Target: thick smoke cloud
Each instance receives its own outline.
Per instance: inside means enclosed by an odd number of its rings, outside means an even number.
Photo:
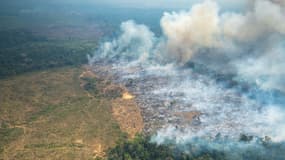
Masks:
[[[146,26],[136,24],[132,20],[122,23],[121,28],[122,34],[118,39],[103,44],[98,52],[105,56],[110,57],[139,58],[146,59],[148,56],[153,57],[160,61],[181,64],[188,62],[189,60],[208,65],[208,67],[223,73],[230,72],[238,75],[239,78],[259,85],[264,89],[275,89],[285,91],[285,75],[283,71],[285,67],[284,55],[285,41],[284,43],[285,29],[285,23],[283,23],[285,16],[285,10],[284,1],[276,0],[250,0],[248,8],[244,13],[228,12],[221,12],[218,4],[215,1],[207,0],[202,3],[194,5],[189,11],[184,11],[168,13],[166,12],[161,19],[161,26],[163,33],[162,38],[156,38],[154,34]]]
[[[143,63],[146,62],[155,62],[159,64],[171,63],[180,66],[185,64],[190,61],[200,63],[219,73],[229,73],[234,75],[240,81],[244,81],[263,90],[271,92],[276,90],[285,93],[285,34],[285,5],[283,0],[249,0],[248,7],[243,13],[235,12],[222,12],[218,4],[214,1],[207,0],[199,4],[194,5],[189,11],[184,11],[168,13],[164,13],[160,23],[163,33],[162,37],[155,37],[155,34],[150,31],[147,26],[137,24],[132,21],[128,21],[121,24],[121,35],[113,41],[102,44],[97,53],[101,58],[127,61]],[[268,127],[264,136],[269,133],[274,141],[281,141],[285,140],[285,133],[284,104],[270,105],[261,112],[257,108],[249,108],[253,105],[249,104],[246,109],[251,110],[254,115],[247,115],[242,121],[244,126],[248,125],[254,131],[255,120],[258,121],[266,122]],[[182,133],[171,127],[160,131],[154,140],[159,143],[163,143],[167,139],[176,138],[177,142],[187,141],[198,135],[188,131]],[[210,110],[214,111],[218,100],[213,96],[213,108],[209,108],[210,105],[204,104],[198,107],[206,107],[205,111]],[[213,95],[218,95],[217,92],[224,93],[218,87],[213,89]],[[93,58],[89,58],[91,64],[99,57],[96,54]],[[220,106],[232,113],[231,108],[225,108],[226,105]],[[206,101],[210,97],[204,93]],[[262,101],[271,101],[270,97],[266,97],[267,99]],[[205,91],[210,91],[208,85],[205,89]],[[193,97],[198,97],[202,95],[189,95]],[[236,116],[232,116],[233,119],[236,120]],[[204,94],[200,91],[196,93]],[[244,103],[248,103],[247,98]],[[186,84],[194,84],[190,82]]]
[[[165,13],[161,20],[162,29],[166,40],[165,44],[166,48],[165,53],[173,59],[173,57],[179,62],[197,61],[221,72],[226,69],[232,68],[231,72],[235,74],[241,79],[257,85],[265,90],[276,90],[285,91],[285,74],[284,70],[285,66],[285,24],[281,22],[285,21],[285,14],[284,1],[255,0],[251,2],[248,10],[243,13],[239,13],[229,12],[221,13],[218,4],[213,1],[204,1],[203,3],[195,5],[188,11],[175,12],[171,13]],[[278,139],[276,136],[275,140],[282,140],[285,138],[284,131],[284,125],[278,125],[285,121],[280,120],[274,122],[278,131]],[[282,112],[279,107],[271,106],[269,112],[279,110]],[[275,116],[278,114],[271,114],[266,118]],[[222,59],[225,59],[223,63],[220,63]]]
[[[272,2],[267,0],[259,0],[254,2],[252,9],[243,14],[231,13],[226,13],[222,15],[223,21],[223,28],[225,36],[231,38],[229,39],[244,42],[249,42],[256,41],[260,38],[264,38],[266,36],[274,34],[285,34],[285,24],[281,23],[285,16],[284,12],[284,8],[277,3]]]
[[[194,5],[192,9],[188,12],[183,11],[178,13],[165,13],[161,20],[161,26],[164,33],[167,39],[167,51],[169,55],[173,55],[178,61],[182,62],[186,62],[201,48],[205,48],[219,47],[219,37],[221,30],[219,26],[219,18],[218,14],[219,10],[218,6],[215,2],[209,1],[204,2],[206,3]]]
[[[213,61],[218,56],[227,58],[228,67],[235,68],[236,72],[243,78],[257,83],[265,89],[279,89],[284,91],[284,80],[285,74],[281,72],[285,66],[284,55],[284,46],[285,24],[281,22],[285,19],[285,13],[284,6],[280,5],[282,2],[263,0],[253,1],[252,7],[244,13],[219,13],[219,7],[214,1],[205,1],[204,3],[193,6],[189,12],[171,13],[173,14],[166,13],[161,21],[161,25],[167,39],[168,54],[173,54],[179,61],[186,62],[194,57],[198,57],[202,50],[206,48],[214,55],[210,55],[210,61]],[[208,62],[208,59],[204,60],[201,62],[206,64],[210,63],[217,65],[213,62]],[[211,66],[214,68],[219,68],[219,66]],[[218,55],[213,53],[219,53]]]

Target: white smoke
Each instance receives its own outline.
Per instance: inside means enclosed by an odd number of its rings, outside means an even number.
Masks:
[[[266,112],[266,119],[272,127],[273,129],[274,127],[274,131],[272,131],[272,136],[273,140],[278,142],[283,141],[284,141],[285,137],[285,123],[284,125],[285,119],[285,113],[283,109],[279,107],[275,106],[270,106]]]
[[[206,1],[201,4],[194,5],[191,10],[187,12],[183,11],[176,13],[177,12],[169,13],[165,13],[161,20],[161,25],[163,32],[167,39],[167,50],[166,50],[169,55],[174,55],[179,61],[186,62],[201,48],[209,48],[221,46],[219,45],[221,30],[219,24],[220,19],[218,14],[219,10],[218,6],[215,2],[211,1]]]
[[[200,57],[200,61],[209,67],[215,67],[210,64],[218,65],[220,69],[231,67],[235,68],[235,73],[242,79],[256,84],[265,90],[275,89],[285,92],[285,49],[284,45],[285,27],[285,10],[283,1],[278,1],[260,0],[252,1],[251,7],[244,13],[236,13],[232,12],[220,13],[219,7],[217,2],[207,0],[202,3],[195,5],[188,11],[182,11],[178,13],[165,13],[161,20],[161,24],[164,35],[167,39],[166,44],[166,50],[167,55],[171,55],[171,58],[176,57],[179,61],[186,62],[190,60],[195,61],[195,57]],[[173,127],[159,132],[157,137],[164,139],[171,137],[179,137],[182,139],[189,139],[193,137],[189,132],[183,134],[173,131]],[[273,139],[274,141],[284,140],[284,125],[282,125],[285,120],[280,115],[278,119],[272,119],[272,123],[277,129]],[[285,113],[282,109],[279,109],[280,113],[275,115],[276,107],[268,106],[269,110],[266,118],[272,117]],[[214,57],[224,57],[228,58],[226,63],[214,63],[210,61],[216,61]],[[202,61],[200,55],[204,49],[207,49],[210,55],[206,59],[202,55]]]
[[[262,55],[258,57],[250,57],[246,59],[235,61],[234,63],[238,69],[238,73],[243,79],[250,80],[255,80],[255,83],[265,90],[273,89],[280,90],[284,92],[285,92],[285,70],[282,68],[285,68],[285,56],[284,51],[285,49],[281,46],[276,46],[276,48],[268,49],[267,53]]]
[[[233,67],[240,76],[260,85],[264,88],[284,90],[285,75],[282,71],[285,66],[284,43],[279,43],[284,41],[285,31],[285,10],[283,5],[284,1],[276,1],[262,0],[254,1],[251,8],[244,13],[236,13],[232,12],[220,13],[218,4],[213,1],[207,0],[202,3],[195,5],[188,11],[175,12],[171,13],[165,13],[161,20],[161,24],[164,35],[167,38],[164,53],[169,57],[183,63],[191,60],[195,61],[195,57],[200,57],[201,50],[208,49],[211,59],[202,59],[202,63],[210,65],[212,63],[217,66],[221,66],[225,68],[229,67]],[[216,61],[214,57],[227,57],[227,62],[220,64],[216,64],[212,61]]]
[[[243,14],[237,13],[224,13],[222,16],[223,22],[222,27],[224,35],[232,40],[235,40],[243,42],[249,42],[256,41],[260,38],[276,33],[281,34],[285,34],[285,24],[281,22],[283,21],[285,17],[284,10],[281,6],[277,4],[267,0],[259,0],[254,2],[253,6],[250,10]]]
[[[234,68],[230,71],[238,77],[238,78],[257,85],[264,90],[277,90],[285,92],[285,29],[285,10],[284,1],[278,0],[249,0],[249,7],[243,13],[233,12],[221,12],[217,2],[209,0],[203,2],[195,5],[188,11],[165,13],[161,19],[161,26],[163,33],[161,38],[156,37],[146,26],[138,24],[132,21],[122,22],[121,29],[121,35],[116,39],[110,42],[106,42],[99,48],[98,52],[102,58],[112,58],[144,62],[153,57],[159,60],[165,60],[178,63],[183,64],[189,61],[199,61],[199,63],[204,63],[207,67],[217,69],[219,73],[229,68]],[[193,93],[194,88],[199,89],[199,95],[187,94],[188,87],[184,85],[180,89],[185,89],[185,94],[198,99],[197,104],[203,104],[197,107],[203,110],[214,113],[217,106],[228,111],[226,115],[222,114],[220,120],[228,116],[234,120],[240,118],[243,126],[248,129],[254,130],[255,123],[266,122],[272,127],[268,127],[265,134],[272,134],[273,140],[280,141],[285,139],[284,112],[281,106],[268,106],[268,110],[263,111],[261,116],[257,108],[251,108],[251,104],[244,105],[245,112],[238,112],[242,118],[236,117],[232,111],[231,105],[224,105],[217,102],[219,98],[227,96],[217,96],[217,90],[221,95],[225,92],[214,87],[212,95],[201,93],[211,91],[208,86],[202,87],[206,90],[202,91],[197,85],[191,88]],[[173,138],[180,142],[198,135],[200,133],[184,132],[182,133],[171,127],[159,131],[155,140],[159,143],[163,143],[166,139]],[[89,59],[91,64],[98,56]],[[262,128],[258,128],[255,132],[261,132]],[[244,104],[250,102],[245,99]],[[279,128],[274,131],[271,128]],[[208,101],[213,104],[207,105]],[[187,100],[192,99],[187,96]],[[203,95],[206,96],[199,100]]]
[[[154,43],[155,41],[155,37],[153,32],[151,32],[147,26],[143,25],[136,24],[135,22],[130,20],[130,21],[123,22],[121,25],[121,32],[122,32],[118,39],[116,39],[110,42],[106,42],[102,44],[97,52],[99,53],[101,57],[106,57],[110,58],[117,57],[129,59],[138,59],[142,61],[147,59],[148,56],[153,48]],[[93,64],[93,61],[98,57],[96,56],[92,58],[89,58],[89,63]]]
[[[221,13],[219,6],[215,1],[207,0],[202,3],[194,5],[189,11],[184,11],[168,13],[166,12],[161,19],[161,25],[163,33],[162,38],[156,38],[152,32],[145,25],[139,25],[132,21],[122,22],[121,29],[122,35],[117,39],[103,44],[98,52],[104,57],[113,57],[136,58],[140,61],[144,61],[151,55],[155,55],[156,59],[163,61],[184,63],[189,61],[199,59],[199,62],[207,64],[211,68],[218,69],[222,72],[226,69],[233,68],[238,75],[246,80],[259,85],[264,89],[276,89],[284,91],[284,79],[285,75],[281,72],[285,66],[284,55],[284,46],[285,24],[281,22],[285,19],[284,1],[274,1],[266,0],[250,1],[250,7],[244,13],[230,12],[225,12]],[[206,49],[207,51],[207,58],[200,54]]]

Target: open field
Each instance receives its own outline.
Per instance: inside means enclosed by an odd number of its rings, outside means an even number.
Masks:
[[[48,70],[48,71],[33,72],[6,79],[0,81],[0,136],[2,140],[0,142],[0,159],[91,159],[99,156],[104,156],[105,149],[115,145],[117,140],[126,139],[127,134],[121,131],[120,126],[112,115],[112,99],[121,97],[120,92],[118,96],[112,92],[107,92],[103,94],[102,90],[106,84],[96,80],[92,75],[83,75],[84,68],[73,68],[68,67],[64,68]]]

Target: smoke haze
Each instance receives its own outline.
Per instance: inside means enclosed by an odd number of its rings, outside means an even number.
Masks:
[[[156,37],[147,26],[130,21],[121,23],[121,35],[116,39],[102,44],[94,57],[89,57],[90,65],[94,64],[99,59],[107,59],[111,62],[119,61],[120,65],[113,65],[115,71],[124,70],[122,79],[133,77],[143,78],[148,75],[168,78],[168,83],[161,86],[157,89],[150,90],[151,97],[169,99],[175,97],[175,101],[192,106],[183,110],[197,110],[202,113],[201,120],[201,126],[196,129],[192,126],[186,127],[181,130],[170,124],[161,128],[153,138],[156,143],[166,143],[169,139],[178,144],[184,144],[192,141],[197,137],[213,137],[220,134],[225,137],[237,140],[239,135],[244,133],[260,137],[270,136],[273,141],[282,143],[285,139],[285,113],[284,109],[285,75],[285,52],[285,22],[285,7],[283,1],[273,0],[264,0],[248,1],[242,12],[223,11],[216,1],[206,0],[201,3],[193,5],[191,9],[177,12],[165,12],[160,21],[161,28],[163,33],[161,37]],[[231,82],[241,84],[229,89],[219,85],[212,75],[218,74],[231,75]],[[198,76],[194,74],[194,70],[179,70],[191,62],[205,66],[210,73],[205,71],[206,75]],[[141,66],[143,74],[127,72],[128,67]],[[174,66],[163,70],[161,68],[169,65]],[[247,92],[243,91],[243,86],[250,86],[246,88]],[[178,94],[182,97],[168,96]],[[218,149],[214,146],[208,145],[212,149]],[[278,98],[283,100],[277,102]]]

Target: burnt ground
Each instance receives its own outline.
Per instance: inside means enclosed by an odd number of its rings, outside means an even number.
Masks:
[[[189,127],[194,128],[200,124],[200,117],[203,113],[193,107],[191,104],[180,101],[184,97],[183,93],[171,92],[160,94],[155,94],[162,88],[164,88],[169,85],[174,79],[169,75],[163,75],[159,76],[156,74],[147,74],[143,67],[139,65],[137,66],[131,66],[119,67],[102,61],[94,63],[92,68],[96,75],[103,77],[117,84],[125,86],[134,97],[136,102],[140,108],[142,113],[144,124],[144,133],[149,134],[153,134],[158,130],[165,127],[170,124],[174,125],[176,127],[181,129]]]
[[[133,95],[142,113],[144,124],[144,133],[149,134],[153,134],[170,127],[181,133],[188,135],[212,137],[218,136],[237,138],[242,134],[247,134],[259,136],[272,135],[272,127],[268,122],[268,117],[265,105],[244,95],[233,87],[233,88],[226,87],[212,77],[198,72],[194,72],[192,68],[178,68],[173,65],[161,65],[135,62],[111,61],[97,60],[92,65],[92,69],[95,74],[109,80],[113,83],[125,86],[129,92]]]

